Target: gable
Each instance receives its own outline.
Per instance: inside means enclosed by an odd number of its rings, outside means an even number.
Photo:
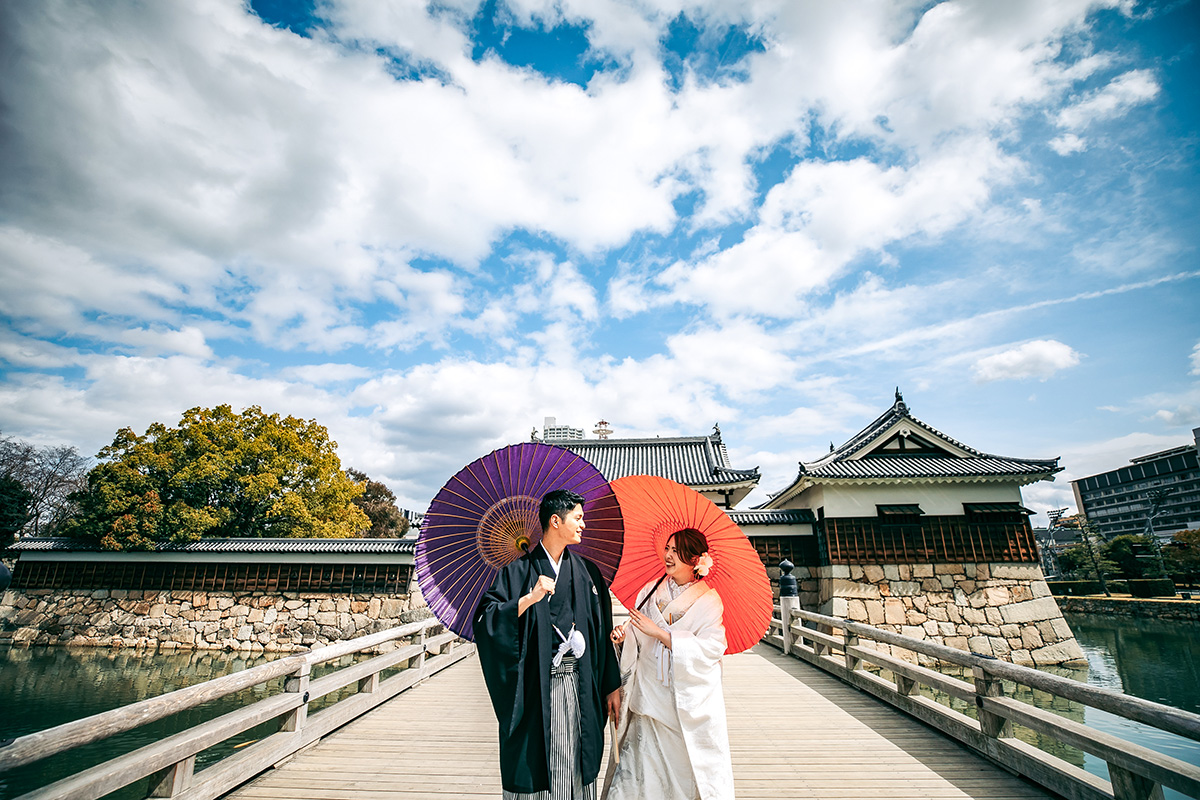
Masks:
[[[953,451],[933,437],[925,435],[906,427],[900,427],[889,436],[885,437],[877,444],[859,455],[858,458],[905,456],[926,456],[961,457],[961,453]]]

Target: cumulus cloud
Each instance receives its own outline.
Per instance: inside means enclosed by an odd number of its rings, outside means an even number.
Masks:
[[[1064,156],[1074,153],[1083,151],[1087,149],[1087,144],[1086,140],[1073,133],[1067,133],[1056,137],[1049,142],[1049,146],[1059,155]]]
[[[1059,112],[1056,120],[1059,127],[1074,131],[1082,130],[1095,122],[1122,116],[1135,106],[1148,102],[1157,96],[1161,88],[1152,71],[1144,69],[1129,71],[1119,76],[1102,88],[1091,93]]]
[[[1077,89],[1127,58],[1092,48],[1092,16],[1116,1],[909,4],[583,0],[517,0],[485,6],[532,35],[575,25],[597,70],[581,84],[478,46],[472,22],[485,4],[469,0],[433,4],[324,1],[308,38],[262,22],[242,0],[189,5],[47,0],[0,4],[0,280],[0,426],[95,451],[120,427],[174,421],[186,407],[228,402],[318,418],[339,441],[344,461],[388,482],[408,507],[422,507],[445,477],[483,452],[519,440],[547,414],[585,426],[604,416],[624,435],[694,434],[719,421],[743,459],[783,473],[763,483],[785,484],[815,441],[878,413],[856,393],[883,374],[911,368],[928,380],[951,345],[984,354],[973,369],[980,381],[1050,376],[1079,362],[1080,354],[1053,339],[996,348],[998,319],[1035,310],[1019,299],[998,313],[997,292],[1016,270],[983,274],[936,247],[948,242],[1013,243],[994,227],[1067,226],[1047,198],[1061,189],[1027,159],[1025,121],[1056,121],[1055,153],[1082,152],[1089,124],[1136,111],[1161,93],[1158,71],[1134,68],[1092,92]],[[1086,267],[1091,252],[1141,267],[1177,252],[1139,235],[1115,249],[1099,239],[1075,250]],[[697,29],[697,50],[729,38],[752,42],[740,55],[664,53],[664,40],[682,14]],[[870,369],[854,389],[821,370]],[[924,258],[955,263],[920,275]]]
[[[1034,340],[1001,352],[982,358],[974,364],[972,371],[976,380],[982,382],[1036,378],[1045,381],[1060,371],[1075,366],[1080,362],[1081,354],[1062,342],[1054,340]]]

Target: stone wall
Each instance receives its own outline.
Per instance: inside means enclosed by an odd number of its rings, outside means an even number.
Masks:
[[[915,638],[932,641],[963,650],[1026,665],[1051,665],[1081,662],[1086,660],[1048,587],[1038,565],[1003,563],[841,565],[813,568],[798,576],[801,582],[801,607],[867,624]],[[815,577],[817,607],[807,605],[814,597],[804,586]],[[916,655],[897,649],[896,656],[916,660]]]
[[[306,649],[379,631],[430,616],[420,593],[384,595],[342,595],[295,593],[282,594],[177,591],[65,590],[5,591],[0,608],[0,644],[53,644],[119,647],[284,652]]]
[[[1134,598],[1115,598],[1087,596],[1063,596],[1055,598],[1064,612],[1137,617],[1148,617],[1160,619],[1200,621],[1200,600],[1165,600]]]

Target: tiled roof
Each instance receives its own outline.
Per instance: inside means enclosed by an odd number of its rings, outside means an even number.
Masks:
[[[309,553],[330,554],[339,553],[364,554],[415,553],[416,539],[338,539],[248,538],[209,538],[182,545],[160,544],[156,552],[207,553]],[[101,551],[97,546],[69,538],[31,537],[16,540],[9,549],[16,552],[69,551]]]
[[[1047,478],[1060,471],[1059,459],[1022,459],[985,453],[961,443],[911,415],[898,390],[893,406],[846,442],[818,460],[800,463],[798,476],[788,487],[774,494],[764,505],[783,504],[814,482],[845,480],[871,482],[894,480],[942,480],[949,481],[1003,479],[1009,478],[1025,483]],[[870,448],[884,442],[884,435],[902,421],[935,443],[935,450],[916,453],[871,451]]]
[[[800,465],[800,476],[835,478],[916,478],[1012,476],[1049,474],[1060,471],[1057,459],[1019,459],[983,453],[950,437],[911,415],[898,391],[895,403],[882,415],[845,443],[820,459]],[[852,459],[853,455],[875,443],[882,434],[901,420],[967,453],[967,457],[891,454]]]
[[[1052,473],[1058,471],[1057,460],[1023,460],[994,456],[964,458],[925,456],[899,456],[893,457],[868,458],[848,461],[819,462],[815,465],[801,464],[801,475],[818,478],[868,479],[875,478],[939,478],[1001,476],[1023,476],[1033,474]]]
[[[759,525],[802,524],[815,522],[816,518],[811,509],[803,508],[794,509],[765,509],[725,510],[732,521],[740,527]]]
[[[709,436],[641,439],[589,439],[551,442],[581,456],[594,465],[608,481],[631,475],[655,475],[698,489],[739,485],[755,485],[760,477],[758,468],[741,470],[731,468],[727,452],[718,433]]]

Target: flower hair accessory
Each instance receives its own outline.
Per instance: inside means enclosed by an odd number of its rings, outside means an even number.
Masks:
[[[701,578],[708,575],[713,565],[713,560],[707,551],[699,556],[694,569],[696,574]]]

